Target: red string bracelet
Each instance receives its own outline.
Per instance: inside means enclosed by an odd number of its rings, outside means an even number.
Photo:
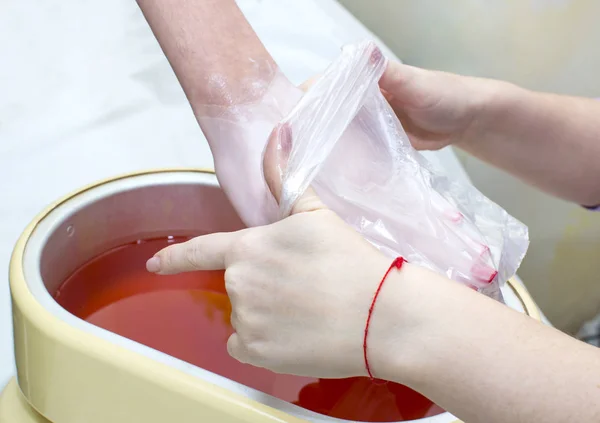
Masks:
[[[364,332],[363,347],[363,351],[365,366],[369,377],[373,382],[375,379],[371,371],[371,370],[368,358],[367,349],[367,343],[369,330],[374,308],[378,298],[380,292],[387,278],[391,271],[395,268],[400,270],[405,262],[405,259],[401,257],[397,257],[392,263],[381,280],[375,293],[370,307],[368,313],[368,315]]]

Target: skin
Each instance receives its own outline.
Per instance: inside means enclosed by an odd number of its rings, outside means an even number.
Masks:
[[[584,205],[593,206],[600,204],[600,168],[597,164],[600,156],[600,101],[586,98],[571,97],[530,91],[506,82],[486,79],[473,78],[422,69],[391,62],[380,83],[416,149],[436,150],[452,143],[475,156],[512,174],[546,192],[561,198]]]
[[[267,78],[277,68],[275,63],[233,0],[136,0],[175,72],[193,109],[197,115],[202,112],[204,106],[227,106],[244,103],[256,100],[254,91],[249,88],[253,80]]]
[[[600,354],[597,349],[550,328],[445,278],[408,263],[399,271],[391,272],[376,305],[368,341],[368,356],[375,376],[408,385],[467,422],[600,422]],[[241,361],[283,373],[330,378],[367,375],[361,347],[367,313],[375,289],[391,262],[343,222],[310,189],[295,206],[291,216],[274,224],[231,233],[205,235],[160,251],[146,263],[149,271],[164,274],[213,269],[226,269],[226,288],[232,303],[234,333],[228,341],[229,354]],[[600,142],[600,106],[595,101],[531,92],[506,83],[434,72],[391,63],[380,84],[416,148],[437,149],[452,143],[550,193],[583,204],[600,204]],[[232,0],[138,0],[195,110],[205,104],[225,105],[245,101],[243,89],[233,82],[219,90],[205,86],[213,71],[230,75],[229,81],[243,81],[257,69],[238,58],[255,57],[261,63],[273,63]],[[267,151],[264,160],[265,178],[276,200],[280,189],[274,158]]]

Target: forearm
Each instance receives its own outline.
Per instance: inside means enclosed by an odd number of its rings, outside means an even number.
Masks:
[[[258,94],[254,88],[257,80],[269,78],[276,68],[275,63],[233,0],[138,0],[139,5],[151,28],[159,42],[196,113],[204,105],[228,106],[253,101]]]
[[[507,83],[494,81],[495,87],[488,102],[472,125],[467,138],[460,146],[471,154],[503,169],[547,192],[565,199],[585,205],[600,205],[600,131],[600,102],[590,99],[563,96],[532,92]]]
[[[411,329],[399,337],[388,336],[396,345],[388,345],[388,361],[380,369],[392,369],[386,378],[409,385],[468,423],[542,422],[549,423],[580,421],[600,421],[600,351],[533,320],[477,293],[422,269],[408,266],[387,284],[381,298],[389,304],[380,304],[383,315],[377,318],[385,318],[386,308],[394,318],[411,322]],[[403,310],[398,317],[399,302]]]
[[[274,215],[278,210],[264,182],[261,163],[265,143],[272,129],[299,98],[297,90],[282,73],[253,30],[234,0],[137,0],[140,6],[179,80],[211,149],[215,169],[221,186],[245,223],[250,226],[266,225],[270,220],[265,217],[265,210]]]

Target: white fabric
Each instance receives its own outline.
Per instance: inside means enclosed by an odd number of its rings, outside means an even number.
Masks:
[[[49,202],[89,182],[116,174],[139,169],[175,166],[212,166],[212,157],[179,85],[134,0],[47,0],[43,1],[5,0],[0,3],[0,273],[0,368],[0,387],[14,371],[9,290],[6,278],[11,250],[22,229]],[[245,13],[281,67],[294,82],[298,83],[323,69],[338,53],[342,44],[374,37],[334,0],[238,0]],[[450,173],[465,176],[452,151],[447,150],[436,155]]]

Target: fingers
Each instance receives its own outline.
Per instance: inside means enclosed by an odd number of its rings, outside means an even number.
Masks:
[[[438,87],[432,84],[434,81],[429,77],[435,75],[433,72],[393,61],[389,61],[386,69],[379,82],[380,87],[385,94],[388,101],[393,100],[409,108],[422,108],[427,106],[423,103],[429,99],[436,97],[430,94],[435,92]]]
[[[397,87],[402,86],[409,82],[411,77],[414,77],[415,72],[413,67],[390,60],[379,82],[381,88],[388,92],[393,92]]]
[[[228,338],[227,345],[227,350],[230,356],[236,360],[242,363],[246,364],[250,364],[256,367],[262,367],[262,360],[254,354],[250,353],[244,344],[238,333],[234,333]]]
[[[238,333],[233,333],[229,338],[227,344],[227,350],[230,356],[235,359],[245,364],[244,355],[244,350],[240,339]]]
[[[227,253],[231,248],[233,244],[241,235],[245,231],[240,231],[229,233],[218,233],[197,237],[186,242],[171,245],[161,250],[153,257],[147,261],[146,266],[148,271],[163,275],[200,270],[217,270],[226,268],[225,260]]]
[[[263,160],[263,171],[265,180],[273,197],[279,204],[281,198],[282,182],[283,175],[285,171],[291,150],[292,146],[292,136],[291,127],[288,123],[284,123],[275,127],[268,139]]]
[[[281,202],[283,179],[288,166],[288,162],[293,145],[293,136],[291,124],[286,122],[277,126],[272,132],[267,143],[263,160],[263,170],[264,176],[270,191],[278,203]],[[291,215],[295,214],[318,210],[327,208],[310,186],[296,202],[291,211]]]

